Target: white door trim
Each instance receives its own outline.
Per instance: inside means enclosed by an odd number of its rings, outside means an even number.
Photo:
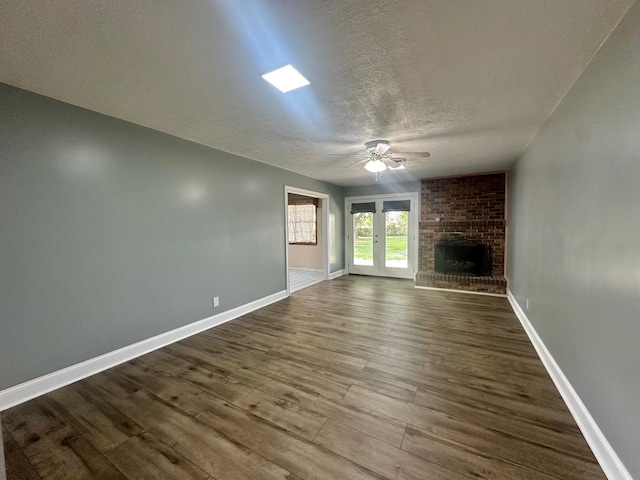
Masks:
[[[323,267],[324,279],[328,280],[330,276],[329,247],[329,202],[330,196],[327,194],[285,185],[284,190],[284,217],[285,239],[285,250],[286,286],[287,297],[290,295],[289,255],[288,222],[288,194],[290,193],[303,195],[320,199],[322,203],[322,214],[323,230],[322,228]]]
[[[390,200],[394,199],[411,197],[415,210],[415,215],[413,215],[411,225],[414,244],[412,259],[413,269],[412,279],[415,281],[418,265],[418,237],[420,213],[420,192],[405,192],[401,193],[383,194],[345,197],[345,235],[344,239],[345,251],[345,272],[349,275],[349,270],[351,253],[348,251],[349,245],[349,239],[352,223],[351,214],[348,207],[350,202],[359,201]]]

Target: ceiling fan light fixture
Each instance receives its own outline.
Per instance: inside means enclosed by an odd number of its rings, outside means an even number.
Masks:
[[[370,160],[365,164],[364,168],[368,171],[372,173],[379,173],[387,169],[387,167],[383,161],[381,160]]]

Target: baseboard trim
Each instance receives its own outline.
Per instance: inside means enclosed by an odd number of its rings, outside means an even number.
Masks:
[[[346,274],[346,273],[345,269],[343,269],[330,273],[329,278],[331,280],[335,279],[341,276]]]
[[[507,290],[507,297],[517,317],[522,325],[540,358],[590,447],[608,479],[613,480],[634,480],[607,440],[573,387],[543,342],[510,290]]]
[[[416,285],[414,288],[419,289],[438,291],[444,291],[449,292],[469,294],[489,296],[498,297],[506,297],[506,294],[499,294],[487,292],[481,292],[465,290],[457,289],[451,289],[435,287],[419,286]]]
[[[283,290],[232,309],[155,336],[51,373],[9,388],[4,390],[0,391],[0,411],[4,410],[72,383],[120,364],[170,344],[229,321],[283,299],[287,297],[287,291]]]

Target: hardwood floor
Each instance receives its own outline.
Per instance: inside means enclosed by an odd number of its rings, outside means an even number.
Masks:
[[[8,479],[286,479],[290,480],[329,479],[605,479],[602,472],[505,299],[492,297],[414,289],[411,281],[349,276],[301,290],[287,299],[4,412],[2,416]]]

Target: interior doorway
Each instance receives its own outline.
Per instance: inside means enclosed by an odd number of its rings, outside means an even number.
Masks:
[[[285,222],[287,290],[289,294],[328,279],[330,266],[328,250],[329,242],[329,196],[323,193],[285,186]]]
[[[346,237],[348,273],[390,277],[415,279],[417,260],[417,222],[419,215],[418,193],[407,193],[373,196],[351,197],[345,198],[346,210]]]

